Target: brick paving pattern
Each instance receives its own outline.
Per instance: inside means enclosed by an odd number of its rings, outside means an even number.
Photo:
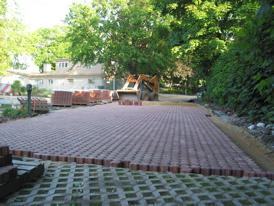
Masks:
[[[125,106],[114,104],[109,104],[66,111],[51,113],[47,115],[0,124],[0,143],[9,145],[12,155],[32,157],[45,160],[75,162],[81,164],[86,163],[107,166],[130,168],[130,169],[156,172],[193,173],[207,175],[220,175],[242,177],[242,176],[257,177],[273,176],[273,174],[265,172],[221,131],[208,119],[208,115],[202,108],[194,107],[141,106]]]
[[[173,206],[184,205],[196,205],[200,206],[209,205],[237,206],[242,205],[254,205],[269,206],[273,205],[274,199],[274,182],[267,178],[263,177],[243,177],[239,178],[230,176],[207,176],[191,173],[187,174],[167,172],[163,173],[155,172],[134,171],[129,169],[98,166],[98,165],[61,162],[44,161],[46,171],[43,177],[26,184],[22,189],[0,201],[1,206],[11,205],[16,206],[22,205],[38,206],[63,206],[68,205],[91,206],[106,206],[157,205]],[[25,161],[30,160],[27,157]]]

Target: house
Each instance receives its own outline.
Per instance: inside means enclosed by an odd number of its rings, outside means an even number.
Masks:
[[[2,78],[2,82],[9,83],[13,83],[14,80],[20,80],[23,85],[31,84],[36,87],[40,89],[48,89],[46,90],[59,89],[67,90],[74,89],[79,89],[83,90],[92,89],[102,89],[106,87],[104,77],[103,64],[98,64],[85,67],[79,63],[72,68],[73,65],[69,58],[63,58],[61,59],[56,59],[56,67],[55,71],[51,71],[51,64],[44,64],[43,72],[40,72],[38,68],[36,69],[16,70],[9,70],[7,71],[13,75],[6,77],[8,76]]]

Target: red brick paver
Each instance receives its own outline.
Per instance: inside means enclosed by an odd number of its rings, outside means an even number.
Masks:
[[[216,175],[249,176],[268,176],[265,172],[221,131],[208,119],[208,115],[202,108],[189,107],[145,106],[139,107],[110,104],[52,113],[47,115],[0,124],[0,144],[7,144],[14,155],[20,156],[25,155],[46,160],[96,164],[105,166],[124,167],[136,170],[182,173],[192,172],[207,175]]]

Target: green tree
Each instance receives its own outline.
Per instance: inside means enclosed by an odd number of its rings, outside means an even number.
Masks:
[[[69,42],[65,39],[66,33],[66,27],[62,26],[55,26],[51,28],[43,28],[39,29],[32,33],[32,38],[30,42],[29,42],[32,46],[32,48],[30,52],[34,58],[35,60],[36,65],[38,65],[40,69],[42,69],[44,63],[49,63],[51,64],[53,69],[55,68],[55,63],[54,59],[61,58],[69,58],[68,50]]]
[[[72,42],[70,50],[72,59],[74,63],[81,62],[87,66],[96,63],[104,63],[105,71],[110,74],[114,74],[123,75],[127,73],[135,74],[142,73],[153,75],[159,75],[173,64],[173,55],[170,47],[166,44],[169,33],[169,28],[165,21],[161,18],[159,13],[155,12],[149,0],[117,0],[111,1],[103,0],[95,0],[92,5],[86,5],[74,4],[71,9],[69,14],[66,19],[69,27],[67,38]]]
[[[235,41],[230,47],[228,51],[224,53],[216,64],[214,68],[212,77],[209,83],[209,95],[215,102],[235,110],[241,115],[245,115],[250,117],[255,121],[259,120],[263,121],[274,122],[274,67],[274,59],[273,55],[274,51],[273,44],[274,46],[274,21],[274,8],[273,10],[274,0],[270,1],[264,1],[261,7],[257,12],[257,16],[249,20],[243,27],[242,31],[238,33],[239,37]]]
[[[168,82],[170,86],[170,88],[175,84],[173,83],[178,83],[181,85],[180,88],[185,90],[185,94],[187,94],[187,90],[192,90],[190,91],[195,92],[198,87],[198,83],[197,76],[194,72],[190,65],[181,61],[177,60],[175,63],[175,67],[174,68],[170,68],[165,72],[163,74],[163,80],[164,78],[165,82]]]
[[[174,47],[174,48],[185,62],[191,62],[191,66],[202,79],[205,79],[210,76],[212,66],[213,66],[223,52],[227,51],[227,45],[232,42],[233,39],[237,38],[236,34],[244,23],[246,18],[250,18],[254,13],[258,7],[258,4],[243,0],[222,1],[210,0],[203,1],[199,0],[154,0],[157,9],[161,11],[164,16],[170,20],[172,31],[169,40],[169,44]]]
[[[28,34],[25,29],[25,27],[22,23],[21,21],[16,15],[9,7],[6,0],[1,0],[0,3],[0,75],[4,74],[5,71],[11,67],[14,62],[14,67],[20,67],[20,65],[18,61],[17,60],[18,55],[21,54],[25,53],[25,51],[27,47],[26,42],[28,38]]]
[[[11,86],[13,94],[14,94],[17,95],[15,94],[21,95],[21,90],[22,86],[20,81],[19,80],[15,80]]]
[[[5,27],[7,20],[5,16],[7,11],[7,5],[6,1],[0,1],[0,30],[0,51],[0,74],[2,74],[9,64],[9,61],[6,60],[10,57],[9,56],[5,40],[6,31],[4,30],[6,29]]]

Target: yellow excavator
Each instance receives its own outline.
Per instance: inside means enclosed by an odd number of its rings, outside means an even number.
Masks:
[[[158,101],[159,89],[159,85],[158,78],[155,74],[155,76],[151,78],[146,75],[143,74],[139,75],[130,75],[127,80],[122,89],[118,90],[117,91],[119,98],[119,100],[126,100],[137,101],[141,100],[146,101]]]

